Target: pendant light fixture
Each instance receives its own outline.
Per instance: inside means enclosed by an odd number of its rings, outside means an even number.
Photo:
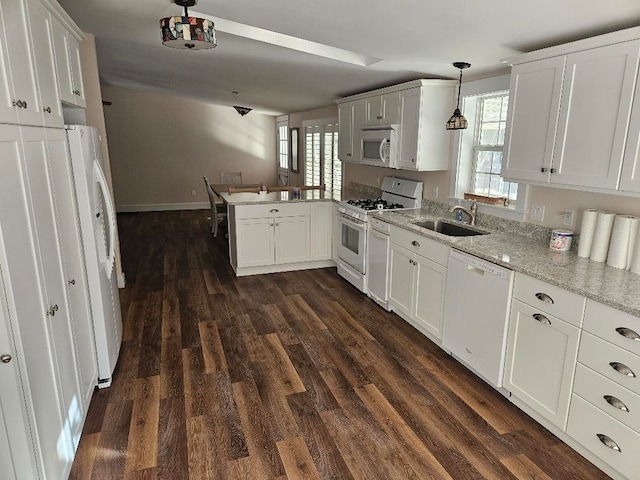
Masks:
[[[236,105],[232,107],[242,116],[244,116],[248,114],[252,109],[252,108]],[[234,101],[237,101],[238,92],[236,91],[231,91]]]
[[[471,65],[465,62],[454,62],[453,65],[456,68],[460,69],[459,85],[458,92],[457,105],[455,110],[453,114],[446,124],[446,130],[456,130],[465,129],[468,127],[468,123],[466,119],[462,114],[460,110],[460,97],[462,78],[462,70],[470,67]]]
[[[209,49],[217,47],[214,27],[214,23],[210,20],[189,16],[187,7],[195,6],[196,0],[174,0],[174,4],[184,7],[184,16],[167,17],[160,20],[160,24],[162,33],[162,41],[165,46],[179,49],[192,50]]]

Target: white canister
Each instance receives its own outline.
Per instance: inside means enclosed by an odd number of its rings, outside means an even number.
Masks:
[[[570,250],[573,234],[573,232],[569,230],[564,230],[554,229],[551,234],[550,245],[551,250],[564,252]]]

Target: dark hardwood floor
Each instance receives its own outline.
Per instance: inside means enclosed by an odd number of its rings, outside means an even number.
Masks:
[[[94,394],[71,476],[75,479],[317,479],[594,479],[607,477],[395,315],[384,311],[329,269],[313,270],[236,278],[229,264],[226,239],[210,235],[205,211],[120,214],[119,221],[123,261],[128,287],[121,292],[124,332],[121,354],[111,387]]]

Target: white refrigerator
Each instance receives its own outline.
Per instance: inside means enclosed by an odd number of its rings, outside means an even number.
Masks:
[[[115,263],[116,221],[114,205],[103,169],[103,161],[100,135],[96,128],[80,125],[66,125],[71,159],[87,273],[98,364],[98,386],[102,388],[110,386],[120,349],[122,336],[122,320]]]

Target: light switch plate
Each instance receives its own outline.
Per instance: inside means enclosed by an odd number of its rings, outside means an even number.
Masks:
[[[573,226],[575,210],[565,209],[563,212],[563,226],[571,227]]]
[[[530,210],[530,220],[535,221],[543,222],[544,220],[545,206],[543,205],[531,205]]]

